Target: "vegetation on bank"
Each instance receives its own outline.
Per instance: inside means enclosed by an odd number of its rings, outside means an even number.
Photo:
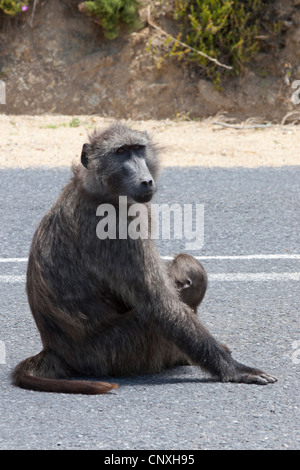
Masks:
[[[242,2],[238,0],[173,0],[173,18],[178,27],[178,34],[175,38],[164,31],[166,39],[160,48],[153,47],[150,40],[147,50],[154,55],[158,68],[166,58],[186,59],[197,63],[205,70],[206,74],[217,85],[219,84],[222,70],[219,61],[231,68],[230,73],[238,74],[264,45],[264,36],[276,38],[280,33],[282,28],[282,23],[270,14],[271,0],[246,0]],[[78,7],[81,12],[92,18],[103,28],[105,36],[113,41],[119,34],[121,26],[125,27],[129,33],[144,26],[139,19],[139,10],[142,4],[137,0],[95,0],[78,2]],[[29,9],[34,8],[39,0],[0,0],[0,9],[7,15],[11,16],[24,14]]]
[[[21,0],[0,0],[0,10],[3,10],[5,14],[12,16],[13,16],[20,12],[26,12],[28,8],[29,0],[19,1]]]

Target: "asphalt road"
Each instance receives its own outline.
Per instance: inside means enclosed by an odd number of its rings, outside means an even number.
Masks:
[[[234,449],[299,449],[299,378],[300,356],[299,307],[299,252],[299,167],[284,168],[238,169],[168,168],[163,174],[155,202],[204,204],[204,246],[191,254],[203,257],[203,263],[209,275],[209,287],[199,313],[204,323],[216,337],[230,346],[236,359],[261,368],[278,377],[278,383],[266,386],[214,383],[196,367],[180,367],[161,374],[118,379],[119,390],[104,396],[76,396],[25,391],[11,386],[9,375],[13,367],[21,360],[40,351],[41,343],[29,310],[24,288],[25,262],[35,227],[60,191],[70,174],[70,170],[1,170],[0,175],[1,200],[0,251],[0,449],[96,449],[117,450],[136,449],[159,450]],[[168,256],[184,249],[184,240],[158,240],[161,255]]]

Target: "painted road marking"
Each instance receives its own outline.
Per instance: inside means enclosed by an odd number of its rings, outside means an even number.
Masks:
[[[209,282],[248,282],[250,281],[255,282],[278,281],[300,281],[300,272],[271,272],[254,272],[256,273],[248,272],[225,273],[209,273],[208,276]],[[26,279],[26,275],[0,275],[0,283],[14,284],[18,284],[25,283]]]
[[[250,281],[255,282],[278,281],[300,281],[300,272],[225,272],[223,273],[209,273],[209,282],[248,282]],[[252,255],[227,255],[195,256],[196,259],[201,260],[262,260],[274,260],[278,259],[289,260],[300,260],[300,254],[254,254]],[[26,275],[0,275],[0,283],[18,284],[26,282]],[[27,262],[29,258],[0,258],[0,263],[18,263]],[[170,260],[174,258],[171,256],[162,256],[163,259]]]
[[[300,254],[254,254],[252,255],[225,255],[193,256],[198,260],[210,260],[208,259],[217,260],[264,260],[287,259],[300,260]],[[0,258],[0,263],[10,263],[27,262],[29,258]],[[163,259],[171,260],[174,257],[170,256],[162,256]]]

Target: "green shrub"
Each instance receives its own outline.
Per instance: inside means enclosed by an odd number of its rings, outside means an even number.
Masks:
[[[131,30],[132,30],[139,25],[138,17],[138,12],[139,2],[136,0],[96,0],[92,1],[86,1],[81,4],[83,6],[79,9],[90,16],[96,17],[104,29],[105,36],[110,39],[113,39],[118,36],[120,24],[124,24]]]
[[[22,11],[26,11],[28,6],[28,0],[21,1],[17,0],[0,0],[0,10],[3,10],[6,14],[10,15],[14,15]]]
[[[256,36],[262,23],[262,18],[268,5],[268,0],[247,0],[242,2],[238,0],[176,0],[175,13],[175,18],[179,21],[181,29],[181,40],[190,46],[228,65],[232,65],[234,73],[239,73],[243,67],[250,61],[260,48],[260,44]],[[171,56],[176,54],[180,57],[185,53],[191,60],[195,60],[205,67],[208,74],[217,84],[220,79],[220,69],[216,65],[192,51],[186,50],[175,44],[171,51]],[[272,32],[278,32],[280,28],[279,22],[268,25]]]

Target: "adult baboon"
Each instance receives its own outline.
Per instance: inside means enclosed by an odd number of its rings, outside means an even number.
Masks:
[[[152,373],[177,364],[197,364],[221,381],[263,384],[275,382],[275,378],[261,371],[236,362],[223,346],[214,339],[201,323],[194,311],[205,292],[199,291],[198,298],[193,299],[193,290],[187,301],[182,286],[178,285],[178,273],[172,278],[172,268],[162,261],[151,238],[114,238],[99,239],[96,234],[96,227],[99,220],[95,213],[100,204],[112,204],[118,219],[119,213],[118,199],[120,195],[127,196],[128,208],[135,202],[146,204],[150,218],[149,202],[155,192],[159,166],[158,151],[146,132],[134,131],[118,123],[101,132],[95,131],[82,149],[81,164],[73,169],[74,175],[50,210],[41,221],[34,236],[30,252],[27,273],[27,292],[30,307],[42,339],[43,350],[38,354],[21,362],[13,372],[14,384],[24,388],[52,392],[97,394],[109,391],[117,385],[87,380],[70,380],[75,377],[94,377]],[[187,263],[185,268],[187,276],[192,263]]]

